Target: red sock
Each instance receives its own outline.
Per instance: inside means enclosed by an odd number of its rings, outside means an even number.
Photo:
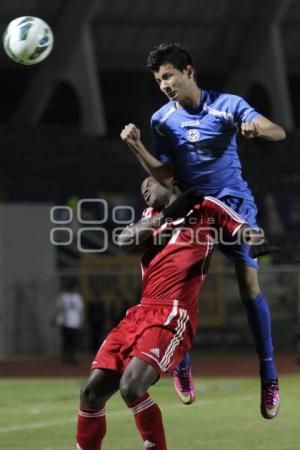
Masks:
[[[127,405],[133,413],[137,428],[143,439],[145,448],[152,448],[156,450],[167,450],[161,412],[158,406],[150,396],[147,392],[143,397]]]
[[[77,450],[100,450],[101,448],[102,441],[106,433],[106,423],[105,408],[100,410],[80,408],[78,416],[77,429],[77,433],[76,437],[77,441]]]

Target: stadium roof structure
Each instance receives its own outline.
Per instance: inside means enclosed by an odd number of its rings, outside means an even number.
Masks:
[[[98,126],[98,133],[104,134],[105,130],[100,94],[95,87],[95,71],[141,72],[145,70],[145,60],[149,51],[160,42],[181,42],[190,48],[195,58],[200,64],[199,68],[202,74],[226,73],[228,80],[228,91],[234,86],[234,91],[243,95],[250,81],[256,80],[266,87],[273,99],[275,115],[274,119],[279,121],[288,128],[294,128],[287,81],[287,73],[300,73],[300,59],[299,55],[300,39],[300,2],[296,0],[109,0],[52,0],[48,3],[37,0],[1,0],[0,31],[4,30],[9,21],[16,17],[26,15],[35,15],[47,21],[53,29],[55,37],[55,47],[50,59],[42,64],[32,86],[30,93],[31,98],[37,97],[42,91],[44,99],[39,99],[38,111],[33,112],[25,95],[14,118],[15,123],[26,121],[31,116],[38,115],[49,97],[44,86],[53,86],[55,77],[62,77],[69,80],[76,88],[84,92]],[[2,51],[0,55],[0,70],[12,64]]]
[[[268,33],[274,24],[279,25],[281,41],[289,71],[300,71],[300,60],[298,51],[300,44],[300,4],[298,0],[174,0],[85,0],[51,0],[51,2],[42,2],[38,0],[1,0],[0,23],[2,32],[10,20],[21,15],[34,15],[44,18],[54,29],[62,27],[67,35],[71,28],[76,28],[78,37],[82,28],[90,21],[93,41],[97,60],[103,70],[143,70],[146,54],[156,44],[162,41],[177,41],[187,43],[195,55],[201,62],[201,70],[210,73],[214,71],[234,71],[245,56],[244,51],[251,46],[254,53],[259,53],[266,42]],[[8,62],[2,55],[1,60],[1,67]]]

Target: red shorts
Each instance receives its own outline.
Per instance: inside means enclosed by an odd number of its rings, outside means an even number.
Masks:
[[[160,376],[165,372],[170,372],[181,362],[187,352],[191,347],[197,326],[197,312],[196,305],[192,310],[188,310],[179,306],[176,301],[169,305],[147,301],[143,299],[140,305],[129,308],[124,319],[110,332],[100,348],[91,367],[93,369],[97,368],[108,369],[123,373],[131,359],[134,356],[144,360],[153,366],[157,371]]]

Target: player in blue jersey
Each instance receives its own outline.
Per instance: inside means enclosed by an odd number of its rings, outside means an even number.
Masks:
[[[163,184],[170,185],[172,178],[176,179],[181,189],[185,190],[191,187],[197,187],[206,195],[213,195],[238,212],[252,227],[257,228],[256,218],[257,210],[254,199],[246,181],[242,177],[240,160],[237,151],[236,135],[239,131],[248,139],[259,137],[271,141],[285,140],[285,130],[260,114],[241,97],[229,94],[206,91],[198,86],[195,77],[195,65],[190,53],[179,44],[161,44],[148,55],[147,67],[152,71],[160,89],[168,97],[168,102],[153,114],[151,124],[155,147],[156,157],[152,156],[142,143],[139,129],[133,124],[126,125],[121,134],[121,138],[134,153],[147,171]],[[261,391],[261,413],[264,418],[271,419],[277,416],[280,406],[278,380],[273,355],[270,312],[266,299],[259,286],[257,270],[258,266],[257,261],[249,256],[249,246],[245,245],[239,246],[220,246],[222,252],[234,261],[240,295],[246,309],[249,326],[253,336],[260,363]],[[178,383],[182,369],[183,376],[182,385],[186,382],[186,373],[190,372],[189,357],[175,374]]]

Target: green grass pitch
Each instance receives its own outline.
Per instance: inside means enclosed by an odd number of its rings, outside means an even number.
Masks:
[[[163,413],[169,450],[298,450],[300,439],[299,429],[300,409],[300,375],[284,376],[280,377],[281,397],[281,412],[275,420],[269,421],[262,418],[259,413],[259,380],[241,378],[233,379],[196,379],[197,393],[197,401],[191,406],[181,405],[178,401],[170,378],[165,378],[151,389],[151,394],[159,404]],[[74,438],[76,418],[78,406],[78,393],[83,381],[79,379],[0,379],[0,448],[8,450],[75,450]],[[133,419],[117,393],[107,404],[107,435],[103,445],[103,450],[143,450],[143,444],[135,428]]]

